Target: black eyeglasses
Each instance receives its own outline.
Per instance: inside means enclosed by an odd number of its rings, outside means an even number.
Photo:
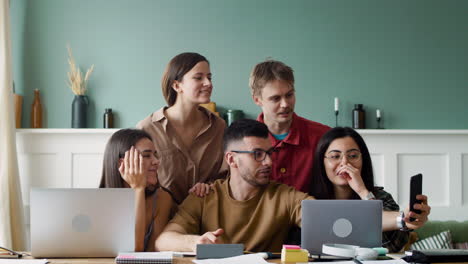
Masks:
[[[273,147],[268,150],[258,149],[257,149],[250,151],[231,150],[231,152],[238,153],[245,153],[254,154],[254,159],[259,162],[264,161],[267,155],[268,154],[271,158],[272,153],[277,151],[279,150],[274,147]]]

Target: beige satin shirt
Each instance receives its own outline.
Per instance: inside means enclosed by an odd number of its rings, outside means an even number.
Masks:
[[[183,144],[181,138],[184,135],[178,135],[170,124],[165,114],[167,107],[163,107],[150,115],[137,124],[137,128],[142,129],[151,135],[156,149],[160,156],[160,165],[158,171],[158,179],[162,187],[170,191],[177,203],[181,203],[188,195],[188,190],[198,182],[202,182],[207,183],[226,176],[227,172],[227,165],[223,163],[223,134],[226,126],[225,121],[204,108],[200,106],[199,110],[203,112],[209,120],[208,125],[202,128],[189,149]]]

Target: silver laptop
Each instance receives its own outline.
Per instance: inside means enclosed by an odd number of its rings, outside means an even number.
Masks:
[[[382,201],[377,200],[302,200],[302,207],[301,247],[308,250],[311,255],[323,255],[322,250],[322,245],[327,243],[356,245],[363,247],[381,247],[382,243],[381,239],[382,233]]]
[[[30,194],[31,254],[35,257],[114,257],[120,252],[134,251],[134,238],[135,218],[134,191],[130,189],[67,189],[33,188]]]

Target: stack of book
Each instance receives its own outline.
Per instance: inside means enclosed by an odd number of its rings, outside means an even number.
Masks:
[[[117,256],[115,260],[117,264],[171,264],[173,260],[173,252],[122,252]]]

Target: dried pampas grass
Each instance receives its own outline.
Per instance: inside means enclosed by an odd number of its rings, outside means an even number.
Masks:
[[[67,45],[68,55],[68,62],[70,67],[70,71],[68,73],[68,85],[71,89],[74,94],[77,95],[85,95],[87,90],[87,83],[94,69],[94,64],[89,68],[83,78],[83,75],[79,67],[76,63],[74,58],[72,54],[72,50],[70,46],[71,45]]]

